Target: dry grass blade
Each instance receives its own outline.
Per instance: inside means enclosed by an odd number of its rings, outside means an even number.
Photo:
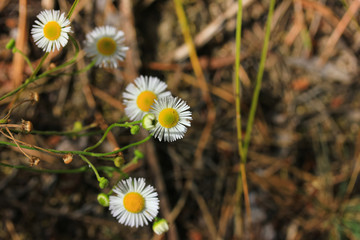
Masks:
[[[212,39],[216,34],[216,33],[220,32],[223,27],[225,21],[229,19],[230,19],[236,15],[238,9],[238,5],[237,2],[233,2],[224,13],[220,15],[214,20],[210,23],[201,31],[194,37],[194,43],[196,47],[200,47],[202,46]],[[181,61],[188,57],[190,52],[188,46],[185,44],[177,48],[173,54],[172,60],[176,61]],[[243,3],[243,7],[246,7],[250,5],[253,1],[254,0],[244,0]]]
[[[340,21],[337,25],[327,42],[325,48],[326,49],[322,54],[320,57],[321,60],[320,65],[324,65],[327,61],[330,56],[331,56],[335,46],[338,41],[355,14],[358,10],[360,6],[360,1],[356,0],[354,0],[351,4],[346,12]]]
[[[16,47],[20,50],[25,53],[26,51],[26,46],[28,34],[27,33],[27,0],[20,0],[19,3],[19,18],[18,22],[19,24],[18,28],[18,32],[16,40]],[[25,61],[22,56],[18,53],[17,52],[14,56],[12,64],[12,72],[11,76],[13,84],[13,88],[15,88],[19,86],[23,81],[23,75],[25,63]]]
[[[175,0],[175,8],[183,34],[184,38],[189,50],[190,59],[200,88],[202,93],[203,100],[207,103],[207,118],[205,126],[201,134],[195,153],[195,167],[200,168],[202,165],[202,154],[209,139],[210,135],[216,116],[216,112],[214,107],[209,93],[207,84],[202,70],[200,64],[196,51],[189,29],[184,9],[180,0]]]

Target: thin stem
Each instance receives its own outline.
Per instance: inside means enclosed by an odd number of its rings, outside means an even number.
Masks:
[[[46,135],[51,135],[68,136],[87,136],[103,133],[103,131],[101,130],[96,131],[87,133],[79,134],[79,133],[95,127],[98,125],[96,123],[92,123],[92,124],[82,127],[83,128],[78,130],[64,131],[65,132],[57,131],[45,131],[33,130],[29,133],[31,134]]]
[[[93,164],[84,156],[83,155],[79,155],[81,159],[87,163],[92,169],[95,174],[98,181],[100,181],[101,178],[97,170]]]
[[[0,128],[21,128],[22,125],[18,124],[0,124]]]
[[[261,56],[260,64],[255,87],[253,96],[250,109],[249,118],[247,123],[245,139],[244,144],[244,151],[242,160],[245,164],[246,162],[247,154],[251,136],[252,130],[253,124],[254,126],[254,120],[257,107],[258,100],[261,88],[262,81],[264,70],[268,48],[270,35],[271,25],[274,10],[275,4],[275,0],[271,0],[266,25],[265,36],[264,43]]]
[[[40,69],[43,63],[49,54],[48,52],[44,54],[39,64],[32,74],[24,83],[14,90],[1,97],[0,96],[0,101],[6,98],[15,94],[21,90],[26,88],[29,84],[39,79],[47,76],[47,75],[67,66],[75,62],[79,52],[79,47],[75,39],[70,35],[69,34],[69,38],[73,44],[75,48],[75,54],[73,58],[63,64],[49,70],[43,73],[38,76],[36,76],[37,73]]]
[[[37,79],[36,77],[35,77],[37,73],[40,69],[45,60],[49,54],[48,52],[44,54],[40,61],[40,62],[36,68],[33,72],[31,76],[21,85],[12,91],[8,93],[1,97],[0,96],[0,101],[1,101],[6,98],[15,94],[23,89],[25,89],[27,85],[28,85]]]
[[[26,145],[19,145],[21,148],[35,150],[48,153],[59,154],[65,154],[70,153],[74,155],[82,155],[96,157],[104,157],[114,155],[127,149],[141,144],[144,143],[150,139],[151,139],[152,135],[150,135],[145,138],[137,142],[133,143],[121,148],[111,152],[103,153],[97,153],[81,151],[63,151],[52,149],[47,149],[36,146]],[[13,146],[17,146],[16,144],[2,141],[0,141],[0,145]]]
[[[66,75],[67,76],[71,76],[75,75],[80,74],[89,70],[95,65],[96,61],[96,59],[95,59],[85,67],[77,71],[76,71],[69,73],[59,73],[55,75],[46,75],[49,77],[57,77]]]
[[[20,151],[29,159],[31,160],[31,157],[22,150],[22,149],[17,142],[17,141],[13,136],[9,129],[7,127],[4,129],[6,129],[10,137],[14,142],[17,146]]]
[[[0,161],[0,166],[29,171],[45,173],[62,174],[69,174],[85,172],[90,170],[91,169],[87,166],[84,166],[79,168],[73,169],[41,169],[30,167],[29,167],[22,165],[13,165],[2,163]],[[118,169],[113,167],[105,166],[98,166],[97,169],[101,171],[113,171],[122,172]]]
[[[27,56],[19,49],[15,47],[14,47],[12,51],[14,52],[12,53],[19,53],[24,59],[30,68],[33,73],[34,69],[31,63],[31,62]]]
[[[240,87],[240,79],[239,75],[240,61],[241,39],[242,16],[242,0],[238,0],[237,24],[236,29],[236,43],[235,74],[235,83],[236,87],[235,87],[236,109],[236,115],[237,133],[238,147],[239,155],[242,159],[243,155],[242,136],[241,121],[241,108]]]
[[[68,136],[72,137],[77,136],[75,137],[90,136],[95,135],[100,133],[104,133],[102,132],[104,131],[100,130],[92,132],[80,133],[78,133],[84,130],[78,131],[69,131],[65,132],[53,131],[45,131],[33,130],[28,134],[46,135],[51,135],[64,136]]]
[[[64,63],[45,72],[39,75],[37,79],[39,79],[48,76],[49,74],[66,67],[74,63],[76,60],[78,56],[80,49],[78,44],[74,37],[73,38],[70,34],[69,36],[69,40],[70,39],[75,49],[75,53],[73,57],[71,59]]]
[[[238,152],[240,159],[240,165],[243,165],[244,152],[243,149],[242,138],[241,115],[241,108],[240,87],[241,87],[239,74],[240,62],[241,40],[242,16],[242,0],[238,0],[237,24],[236,25],[236,44],[235,67],[235,76],[234,74],[235,88],[236,118],[237,134]],[[235,216],[235,230],[236,228],[235,236],[239,238],[242,234],[242,209],[242,193],[244,193],[245,203],[246,203],[247,215],[250,220],[251,211],[248,197],[248,190],[246,178],[246,168],[240,166],[240,170],[238,174],[237,181],[236,189]]]
[[[75,0],[73,4],[72,5],[72,6],[67,15],[67,18],[70,19],[76,6],[79,2],[79,0]]]
[[[29,99],[25,99],[27,100],[24,100],[18,103],[14,106],[10,108],[8,112],[5,116],[5,117],[2,118],[2,120],[7,120],[9,119],[12,112],[12,111],[24,103],[28,102],[32,102],[34,100]]]
[[[85,149],[84,152],[87,152],[94,149],[100,145],[105,139],[110,130],[115,127],[130,127],[132,125],[139,124],[142,122],[140,121],[134,121],[136,122],[127,123],[123,124],[115,123],[109,126],[104,133],[102,137],[96,144]]]

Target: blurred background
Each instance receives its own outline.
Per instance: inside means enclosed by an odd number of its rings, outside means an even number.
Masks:
[[[100,190],[94,174],[90,172],[75,174],[47,174],[0,167],[0,239],[169,239],[173,240],[240,239],[235,233],[240,232],[243,239],[275,240],[316,239],[360,239],[360,205],[358,176],[360,169],[360,101],[359,66],[360,47],[359,0],[328,1],[292,0],[276,1],[266,65],[246,167],[251,208],[251,223],[243,223],[244,229],[236,228],[234,222],[235,191],[239,165],[236,131],[234,85],[235,37],[237,2],[232,0],[182,0],[204,74],[206,85],[195,76],[176,13],[174,1],[164,0],[80,0],[72,17],[72,34],[83,48],[84,36],[96,26],[111,25],[125,32],[126,45],[130,47],[125,60],[117,70],[93,68],[89,71],[75,76],[54,76],[34,82],[19,96],[19,100],[28,98],[31,92],[37,92],[41,99],[36,105],[24,104],[11,114],[11,123],[19,123],[23,119],[31,121],[36,130],[70,131],[77,120],[85,126],[96,122],[99,129],[125,118],[122,94],[126,86],[141,74],[156,76],[167,83],[171,93],[184,99],[191,108],[193,115],[192,125],[183,139],[172,143],[159,142],[153,139],[139,148],[146,157],[125,171],[131,177],[143,177],[158,190],[160,198],[160,216],[170,220],[170,231],[164,236],[155,236],[150,226],[137,229],[123,226],[103,207],[98,204],[96,198]],[[41,9],[58,9],[67,13],[73,2],[65,0],[0,0],[0,97],[20,85],[32,73],[21,57],[4,48],[11,38],[16,39],[17,47],[25,52],[36,67],[44,52],[35,46],[29,30]],[[245,130],[261,53],[269,4],[269,0],[244,0],[240,75],[242,123]],[[61,150],[74,150],[83,149],[97,142],[102,134],[74,138],[65,136],[26,134],[18,133],[13,137],[33,145]],[[111,137],[96,150],[103,153],[141,139],[143,136],[131,136],[127,129],[113,129]],[[68,166],[57,156],[34,152],[40,159],[39,169],[64,169],[82,167],[84,162],[76,158]],[[18,148],[0,146],[0,162],[14,165],[30,165]],[[68,44],[62,51],[51,53],[42,71],[60,64],[74,55],[73,47]],[[90,62],[81,51],[77,62],[65,71],[72,72],[85,67]],[[1,118],[6,114],[11,97],[0,102]],[[130,161],[134,154],[132,149],[124,152],[125,161]],[[105,164],[100,160],[93,159],[95,165]],[[118,176],[113,176],[110,185],[114,185]],[[0,141],[7,141],[1,134]]]

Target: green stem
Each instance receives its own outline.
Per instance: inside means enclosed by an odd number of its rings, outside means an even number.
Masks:
[[[79,2],[79,0],[75,0],[73,4],[72,5],[72,6],[67,15],[67,18],[70,19],[76,6]]]
[[[135,122],[127,123],[123,124],[115,123],[109,126],[104,133],[102,137],[96,144],[85,149],[84,152],[87,152],[92,150],[96,148],[104,141],[107,136],[107,135],[112,128],[117,127],[130,127],[132,125],[139,124],[142,122],[140,121],[133,121]]]
[[[98,181],[100,181],[101,178],[97,170],[93,164],[84,156],[83,155],[79,155],[81,159],[87,163],[92,169],[95,174]]]
[[[57,131],[45,131],[33,130],[29,133],[31,134],[46,135],[51,135],[68,136],[86,136],[98,134],[104,132],[101,130],[87,133],[79,134],[79,133],[95,127],[98,125],[96,123],[92,123],[92,124],[85,126],[78,130],[64,131],[65,132]]]
[[[73,38],[70,34],[69,37],[69,38],[71,42],[72,42],[75,49],[75,53],[73,57],[68,61],[62,64],[47,71],[39,75],[37,79],[39,79],[48,76],[49,74],[66,67],[74,63],[76,60],[78,56],[80,49],[78,44],[74,37]]]
[[[44,54],[40,61],[40,62],[36,68],[33,72],[31,76],[21,85],[12,91],[8,93],[1,97],[0,96],[0,101],[1,101],[6,98],[15,94],[21,90],[26,88],[27,84],[28,85],[37,79],[36,77],[35,77],[37,73],[40,69],[43,63],[49,54],[48,52]]]
[[[74,136],[79,137],[86,136],[90,136],[102,133],[104,132],[100,130],[92,132],[80,133],[78,133],[84,130],[78,131],[69,131],[65,132],[53,131],[45,131],[33,130],[28,134],[45,135],[51,135],[64,136],[68,136],[72,137]],[[15,129],[14,132],[16,132],[16,131]],[[21,132],[19,131],[17,131],[17,132]]]
[[[19,144],[19,148],[20,147],[25,149],[29,149],[33,150],[47,153],[62,154],[66,154],[70,153],[74,155],[82,155],[96,157],[104,157],[116,154],[123,151],[127,149],[141,144],[144,143],[149,140],[152,136],[153,135],[150,135],[145,138],[137,142],[133,143],[114,151],[105,153],[97,153],[81,151],[63,151],[52,149],[46,149],[33,146],[28,146]],[[0,141],[0,145],[18,147],[15,143]]]
[[[24,59],[30,68],[33,73],[34,70],[30,60],[29,59],[21,50],[15,47],[14,47],[12,51],[14,52],[12,53],[19,53]]]
[[[2,163],[0,161],[0,166],[29,171],[45,173],[62,174],[69,174],[85,172],[90,170],[91,169],[87,166],[84,166],[79,168],[73,169],[40,169],[32,167],[30,167],[22,165],[13,165]],[[100,166],[96,169],[103,171],[113,171],[122,172],[118,169],[113,167],[105,166]]]
[[[237,134],[237,138],[239,155],[242,160],[243,156],[242,136],[241,121],[241,108],[240,87],[240,79],[239,75],[240,61],[241,39],[242,16],[242,0],[239,0],[238,3],[237,21],[236,30],[236,42],[235,75],[235,83],[236,87],[235,87],[236,109],[236,114]]]
[[[252,100],[250,109],[249,118],[247,123],[245,139],[244,144],[244,151],[242,160],[245,164],[246,162],[247,154],[251,136],[253,124],[254,124],[254,120],[257,107],[258,100],[261,88],[262,81],[264,70],[268,49],[270,34],[272,20],[274,9],[275,4],[275,0],[271,0],[266,25],[266,29],[264,43],[262,51],[259,69],[257,76],[256,83]]]
[[[59,73],[55,75],[48,75],[48,77],[57,77],[66,75],[67,76],[71,76],[75,75],[80,74],[89,70],[95,65],[96,61],[96,59],[95,59],[84,68],[77,71],[75,71],[71,73]]]
[[[235,92],[236,114],[237,138],[238,148],[238,152],[241,162],[244,158],[243,152],[242,136],[241,113],[241,105],[240,88],[241,86],[239,74],[240,63],[241,41],[242,17],[242,0],[238,0],[238,7],[236,29],[236,38],[235,73],[234,77],[235,85]],[[242,199],[241,197],[243,192],[245,198],[249,195],[243,191],[245,189],[243,179],[245,176],[241,175],[243,174],[240,167],[237,179],[235,196],[236,195],[234,222],[236,231],[235,234],[236,237],[240,237],[241,233],[242,225],[242,220],[241,216],[242,210]],[[246,209],[250,209],[250,206],[246,206]]]
[[[70,35],[69,34],[69,38],[73,44],[75,48],[75,54],[73,58],[63,64],[49,70],[43,73],[38,76],[36,76],[37,73],[40,69],[43,63],[49,54],[48,52],[44,54],[39,64],[32,74],[24,83],[14,90],[1,97],[0,96],[0,101],[6,98],[15,94],[21,90],[26,88],[29,84],[41,78],[45,77],[50,74],[75,62],[79,52],[79,47],[75,39]]]

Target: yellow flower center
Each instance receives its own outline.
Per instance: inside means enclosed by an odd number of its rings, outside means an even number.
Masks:
[[[43,29],[44,35],[47,39],[52,40],[50,41],[56,40],[60,37],[61,31],[61,26],[55,21],[49,21],[44,27]]]
[[[137,102],[136,100],[137,105],[142,111],[147,112],[149,111],[151,106],[154,102],[155,99],[157,99],[156,95],[152,92],[147,90],[142,92],[138,95],[137,100]]]
[[[108,37],[104,37],[100,39],[99,39],[97,43],[97,48],[99,53],[106,56],[109,56],[114,54],[116,50],[116,43],[113,38]]]
[[[172,128],[172,127],[176,126],[179,121],[179,115],[177,111],[175,109],[171,108],[166,108],[161,111],[159,115],[158,120],[161,125],[166,128]]]
[[[130,192],[126,194],[123,200],[124,208],[128,211],[132,213],[137,213],[142,212],[145,206],[145,200],[143,197],[143,196],[136,192]]]

